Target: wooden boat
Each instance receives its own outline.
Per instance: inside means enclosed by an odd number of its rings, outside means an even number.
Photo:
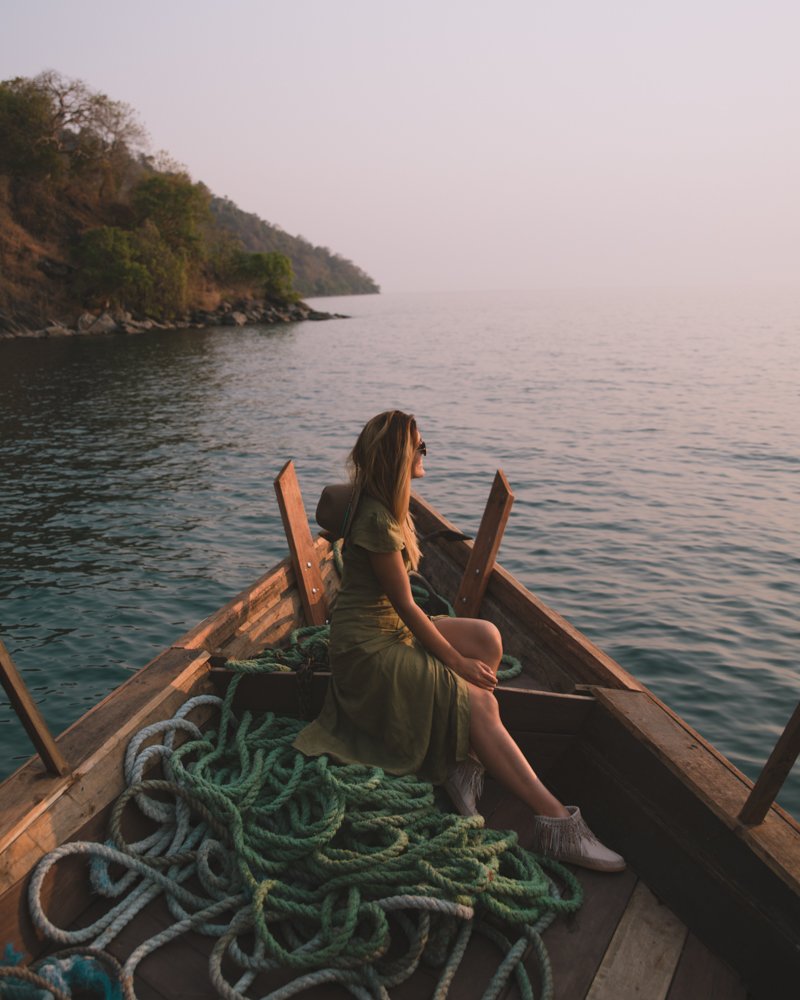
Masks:
[[[523,675],[497,689],[502,716],[518,742],[562,801],[578,801],[597,833],[625,855],[630,867],[619,876],[580,872],[586,899],[579,913],[545,932],[558,998],[692,998],[797,997],[800,981],[800,826],[776,804],[758,822],[750,781],[657,697],[493,561],[513,497],[499,472],[474,545],[423,500],[415,496],[412,508],[423,544],[423,574],[463,612],[479,613],[500,627],[507,651],[523,661]],[[276,482],[292,555],[185,635],[63,733],[55,745],[40,744],[54,775],[35,757],[3,784],[0,812],[0,948],[8,941],[31,962],[53,946],[36,935],[25,896],[32,870],[47,852],[71,840],[103,839],[112,805],[124,788],[121,764],[129,738],[148,723],[168,717],[189,696],[223,690],[230,676],[219,665],[283,642],[302,620],[319,622],[338,585],[331,547],[322,536],[313,541],[290,462]],[[207,977],[207,944],[195,934],[189,942],[154,951],[137,969],[136,992],[141,999],[215,996]],[[44,884],[43,901],[49,916],[59,927],[80,924],[95,907],[82,864],[66,862]],[[250,705],[297,714],[299,679],[294,674],[248,677],[236,695]],[[529,839],[530,812],[490,782],[480,804],[489,826],[517,829],[523,844]],[[477,946],[458,972],[450,996],[480,997],[491,973],[489,959]],[[157,900],[108,948],[119,957],[170,919]],[[430,996],[435,980],[419,969],[396,996]],[[318,707],[327,678],[317,673],[303,688]],[[339,987],[309,993],[321,997],[346,995]],[[747,823],[740,818],[746,802],[751,813]]]

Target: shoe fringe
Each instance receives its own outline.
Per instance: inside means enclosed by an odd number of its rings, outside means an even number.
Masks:
[[[600,844],[599,840],[591,830],[577,810],[565,818],[557,817],[536,816],[535,827],[537,846],[542,854],[554,858],[579,856],[584,853],[583,844]]]
[[[448,791],[452,788],[456,795],[450,794],[462,814],[467,815],[477,814],[477,802],[482,794],[484,785],[485,769],[475,755],[471,753],[469,757],[459,762],[445,784]],[[466,807],[470,802],[474,803],[475,813],[469,813],[461,808],[462,801]]]
[[[485,769],[479,760],[471,753],[467,759],[459,764],[458,769],[462,771],[464,783],[466,788],[472,796],[476,804],[483,792],[485,775]]]

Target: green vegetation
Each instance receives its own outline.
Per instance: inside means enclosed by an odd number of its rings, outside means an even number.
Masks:
[[[85,84],[50,71],[31,79],[17,78],[0,82],[0,309],[47,315],[58,309],[113,308],[170,320],[192,309],[212,309],[230,295],[257,298],[278,307],[295,302],[300,295],[350,294],[379,291],[377,284],[352,263],[241,210],[227,199],[219,199],[165,154],[145,155],[146,133],[130,106],[90,90]]]
[[[244,250],[251,252],[274,252],[283,254],[291,260],[295,276],[295,288],[303,296],[316,296],[378,293],[380,289],[372,278],[350,261],[325,247],[314,246],[301,236],[290,236],[278,226],[266,222],[253,213],[244,212],[228,199],[213,197],[210,206],[212,217],[219,228],[232,236]]]

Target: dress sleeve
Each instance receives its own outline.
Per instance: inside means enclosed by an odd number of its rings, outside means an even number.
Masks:
[[[351,542],[369,551],[376,552],[389,552],[404,549],[405,543],[402,531],[397,521],[385,508],[370,505],[368,508],[359,512],[353,524],[349,537]]]

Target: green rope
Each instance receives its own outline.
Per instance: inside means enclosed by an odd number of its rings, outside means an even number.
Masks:
[[[146,955],[191,929],[215,937],[209,976],[219,995],[241,1000],[258,973],[284,969],[295,977],[269,995],[282,1000],[321,983],[340,983],[356,998],[386,997],[387,990],[409,978],[421,962],[442,969],[435,997],[444,998],[473,933],[493,941],[503,957],[484,995],[489,1000],[497,996],[513,974],[524,998],[534,996],[522,959],[531,948],[538,957],[539,997],[552,995],[552,978],[540,934],[557,914],[575,911],[583,899],[579,883],[565,867],[521,849],[513,832],[485,829],[482,819],[440,811],[433,786],[412,776],[393,777],[374,767],[332,764],[326,757],[306,758],[291,746],[304,723],[268,714],[232,713],[238,675],[231,683],[224,701],[205,695],[183,705],[175,719],[150,726],[132,739],[125,765],[129,786],[112,814],[112,844],[69,843],[44,858],[31,879],[32,919],[43,934],[69,945],[88,941],[103,949],[146,904],[163,892],[176,923],[137,948],[124,965],[125,996],[132,997],[135,966]],[[50,867],[76,852],[89,854],[95,890],[121,901],[90,927],[68,932],[53,926],[41,908],[41,892]],[[136,805],[159,828],[139,843],[126,843],[122,812]],[[220,712],[216,728],[202,733],[185,718],[194,704],[218,704]],[[164,779],[141,781],[144,768],[155,753],[162,761]],[[241,978],[233,985],[225,978],[237,967]],[[189,737],[176,748],[175,734]]]

